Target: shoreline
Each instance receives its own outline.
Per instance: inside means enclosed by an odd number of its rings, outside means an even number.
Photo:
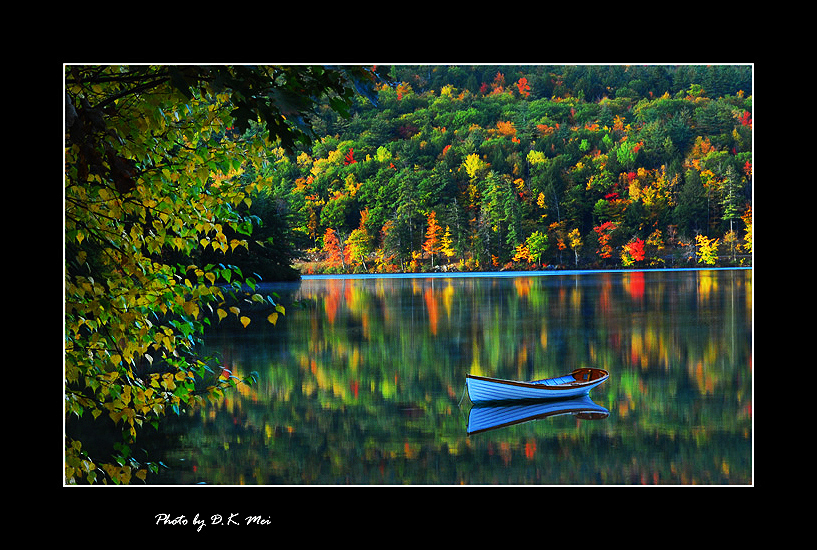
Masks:
[[[676,268],[638,268],[570,270],[566,269],[530,271],[524,270],[490,271],[456,272],[426,272],[377,273],[323,274],[302,274],[300,280],[347,279],[375,279],[382,278],[386,279],[433,278],[443,279],[450,278],[500,278],[523,277],[536,277],[560,275],[577,275],[601,273],[665,272],[714,271],[743,270],[752,270],[754,266],[732,266],[730,267],[698,267]]]

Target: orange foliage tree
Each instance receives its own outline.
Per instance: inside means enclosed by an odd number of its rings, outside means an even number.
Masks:
[[[327,228],[324,237],[324,241],[323,250],[326,255],[327,266],[336,268],[340,267],[344,267],[344,263],[343,256],[339,240],[334,230],[330,228]]]
[[[436,219],[436,213],[432,210],[427,216],[428,227],[426,233],[426,239],[422,249],[431,256],[432,262],[432,268],[434,264],[434,256],[442,250],[441,239],[442,228],[438,223]]]
[[[519,93],[526,98],[530,96],[530,86],[526,77],[521,77],[516,84],[518,89]]]

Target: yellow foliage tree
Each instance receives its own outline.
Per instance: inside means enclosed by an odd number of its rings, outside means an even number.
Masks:
[[[744,243],[743,248],[747,253],[752,253],[752,248],[753,244],[752,237],[752,211],[750,206],[741,218],[744,222],[746,226],[746,231],[744,237]]]
[[[575,228],[568,233],[568,244],[570,248],[574,251],[575,261],[575,265],[578,266],[578,251],[582,245],[581,237],[578,228]]]
[[[285,81],[301,90],[304,109],[328,89],[348,103],[347,81],[321,69],[306,67],[267,67],[65,66],[64,324],[65,483],[128,483],[134,479],[144,480],[157,464],[138,460],[129,449],[142,425],[156,425],[163,416],[218,399],[227,388],[241,382],[233,373],[199,354],[204,326],[232,315],[245,327],[251,320],[226,293],[256,283],[231,265],[199,265],[197,258],[208,249],[223,253],[246,246],[253,222],[238,213],[239,205],[249,206],[263,181],[244,178],[243,171],[259,173],[269,151],[264,136],[289,148],[297,141],[309,140],[308,125],[283,116],[271,91]],[[111,423],[121,429],[122,439],[107,456],[92,456],[70,424],[77,419]],[[256,293],[253,301],[269,301],[276,311],[267,318],[273,324],[285,308]],[[253,88],[259,96],[232,93],[241,87]],[[295,108],[299,96],[289,93],[287,109]]]
[[[703,235],[699,234],[695,237],[697,249],[698,263],[703,263],[709,265],[715,265],[717,258],[717,247],[719,243],[719,239],[711,239]]]
[[[450,227],[447,225],[442,239],[442,247],[441,251],[449,259],[454,256],[456,252],[453,247],[453,241],[451,236]]]
[[[235,272],[228,267],[198,266],[192,262],[196,250],[209,247],[222,252],[246,245],[246,241],[226,238],[225,225],[248,234],[246,222],[235,214],[235,207],[251,196],[255,184],[243,186],[233,176],[242,164],[234,159],[253,157],[253,152],[234,140],[214,147],[213,135],[226,133],[228,98],[222,94],[192,97],[184,110],[178,108],[182,96],[167,83],[146,93],[121,99],[124,83],[113,84],[126,68],[108,67],[108,82],[88,86],[82,79],[83,69],[67,68],[67,92],[74,110],[65,155],[65,414],[108,418],[121,427],[126,443],[135,439],[137,428],[189,403],[217,397],[233,381],[231,376],[208,372],[208,365],[195,354],[196,335],[203,333],[206,307],[226,317],[225,297],[217,283],[232,283]],[[66,482],[129,482],[132,476],[144,480],[148,470],[127,456],[107,462],[87,456],[81,442],[66,435]],[[190,259],[186,266],[168,259]],[[116,121],[106,114],[115,110]]]
[[[468,155],[463,163],[463,166],[468,174],[469,178],[475,178],[485,166],[485,164],[476,153]]]

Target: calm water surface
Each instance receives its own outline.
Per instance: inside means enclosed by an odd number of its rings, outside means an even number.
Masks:
[[[163,462],[169,466],[155,482],[166,484],[360,484],[546,484],[624,485],[637,484],[752,484],[752,270],[704,270],[698,271],[586,272],[480,277],[306,278],[302,282],[264,287],[277,293],[288,311],[275,327],[265,321],[268,312],[258,311],[247,329],[224,322],[207,336],[209,351],[220,355],[228,367],[242,375],[257,371],[259,383],[230,392],[210,409],[191,411],[163,431]],[[591,392],[586,414],[559,414],[559,406],[519,413],[518,420],[538,415],[535,419],[469,434],[469,426],[503,412],[473,407],[464,391],[466,373],[513,379],[533,379],[564,374],[579,366],[598,366],[611,372],[610,380]]]

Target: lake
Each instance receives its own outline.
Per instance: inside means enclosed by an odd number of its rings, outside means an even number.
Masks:
[[[268,312],[257,312],[248,328],[225,321],[206,335],[207,352],[220,355],[226,366],[241,376],[257,371],[258,383],[228,392],[219,404],[172,419],[159,434],[161,460],[168,466],[152,482],[166,485],[205,483],[216,485],[636,485],[744,485],[753,483],[752,406],[752,271],[748,269],[506,273],[379,277],[306,277],[300,282],[264,286],[263,290],[277,293],[287,310],[275,327],[264,320]],[[580,408],[545,402],[544,408],[516,411],[512,420],[501,411],[472,406],[465,390],[465,374],[524,380],[561,375],[584,365],[609,370],[610,379],[592,391]],[[493,415],[506,419],[493,426]]]

